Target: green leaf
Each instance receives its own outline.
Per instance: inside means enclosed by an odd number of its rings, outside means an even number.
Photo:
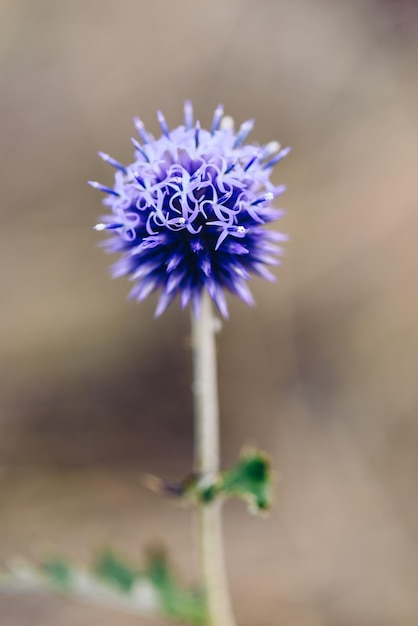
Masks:
[[[199,492],[200,501],[206,504],[213,502],[222,490],[219,485],[220,484],[214,483],[216,484],[209,485],[208,487],[202,488]]]
[[[140,575],[139,571],[129,565],[119,557],[109,550],[105,550],[99,554],[93,567],[93,573],[99,578],[125,593],[129,592]]]
[[[164,552],[160,550],[156,550],[150,553],[146,574],[149,578],[159,593],[162,609],[167,617],[181,622],[185,622],[199,626],[203,626],[207,623],[205,603],[203,594],[198,590],[189,590],[184,588],[179,584],[170,567]]]
[[[101,603],[101,594],[97,595],[96,582],[111,586],[113,593],[108,596],[118,605],[118,594],[121,606],[138,613],[151,610],[179,623],[195,626],[207,626],[208,621],[204,594],[198,589],[188,589],[179,582],[168,563],[165,553],[160,550],[150,553],[146,569],[141,570],[131,566],[110,550],[105,550],[98,555],[91,569],[76,566],[61,558],[50,559],[40,566],[25,566],[0,572],[0,592],[3,587],[13,589],[28,589],[28,580],[32,588],[43,589],[48,588],[52,591],[84,596]],[[140,599],[142,583],[146,598]],[[152,594],[151,605],[149,597],[150,591]]]
[[[243,499],[249,503],[251,507],[258,511],[267,511],[271,507],[272,495],[272,474],[270,461],[266,454],[259,451],[245,453],[234,467],[228,471],[224,472],[221,490],[225,495],[235,496]]]
[[[69,590],[71,586],[71,572],[70,565],[63,558],[54,558],[42,564],[41,569],[42,571],[56,588],[61,591],[65,592]]]

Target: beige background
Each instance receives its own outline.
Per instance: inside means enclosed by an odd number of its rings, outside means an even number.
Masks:
[[[153,321],[154,298],[139,306],[126,301],[128,283],[108,280],[109,259],[95,247],[99,237],[91,228],[100,212],[100,195],[86,186],[86,178],[111,182],[111,170],[95,156],[99,148],[128,163],[131,155],[132,116],[138,114],[156,131],[155,109],[162,108],[171,126],[180,122],[183,99],[190,97],[202,122],[207,124],[218,101],[240,122],[255,115],[257,124],[252,136],[259,143],[278,138],[295,151],[276,171],[276,180],[290,186],[284,202],[289,212],[282,226],[292,237],[277,286],[255,281],[256,310],[231,300],[231,315],[219,340],[224,464],[232,463],[243,444],[259,444],[271,453],[280,476],[274,512],[266,521],[249,517],[238,502],[227,506],[226,517],[229,574],[240,626],[412,626],[418,622],[418,505],[417,501],[418,389],[418,177],[417,8],[413,1],[273,0],[154,1],[4,0],[0,1],[0,136],[1,218],[0,241],[0,561],[4,564],[17,555],[31,560],[56,551],[84,561],[105,542],[140,560],[143,548],[161,538],[171,548],[173,560],[186,581],[196,577],[190,514],[143,491],[138,480],[143,471],[179,478],[190,469],[192,452],[191,359],[187,316],[175,305],[159,320]],[[55,598],[5,595],[0,596],[0,626],[83,626],[87,624],[128,626],[149,622]]]

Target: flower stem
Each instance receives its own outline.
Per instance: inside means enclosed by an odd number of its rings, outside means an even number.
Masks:
[[[210,297],[204,292],[199,316],[192,315],[192,334],[194,357],[194,385],[193,389],[195,405],[195,471],[202,480],[219,472],[219,421],[214,318]],[[230,601],[224,559],[221,512],[222,503],[220,498],[211,503],[200,504],[198,508],[198,536],[201,566],[204,589],[206,595],[209,626],[234,626],[235,622]]]

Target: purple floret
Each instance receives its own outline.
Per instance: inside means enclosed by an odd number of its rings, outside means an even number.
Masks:
[[[232,292],[248,304],[254,304],[247,282],[254,273],[272,281],[275,277],[266,266],[279,264],[281,249],[277,244],[288,239],[284,234],[265,229],[265,225],[281,217],[283,212],[272,207],[273,200],[285,191],[284,185],[274,186],[269,180],[273,166],[288,154],[289,148],[280,151],[277,143],[261,147],[244,143],[253,126],[253,120],[246,121],[235,134],[221,106],[216,109],[210,131],[200,128],[199,122],[194,123],[191,103],[186,101],[184,109],[185,125],[170,131],[162,113],[158,112],[158,119],[162,132],[161,138],[154,139],[138,118],[134,121],[141,143],[132,138],[135,149],[135,161],[126,167],[103,152],[98,154],[116,169],[114,187],[110,188],[94,182],[89,184],[107,194],[103,204],[110,210],[94,228],[107,231],[110,237],[102,243],[108,252],[121,253],[121,258],[113,265],[112,272],[115,277],[128,275],[134,283],[130,296],[140,301],[157,289],[161,292],[155,315],[160,315],[178,294],[182,308],[191,303],[196,314],[199,310],[202,292],[205,288],[225,318],[228,314],[224,290]]]

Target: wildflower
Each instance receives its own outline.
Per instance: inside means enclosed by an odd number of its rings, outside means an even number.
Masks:
[[[116,170],[114,186],[109,187],[90,181],[91,185],[107,194],[103,204],[111,210],[94,229],[106,231],[111,235],[103,244],[107,251],[121,253],[121,257],[112,268],[114,277],[128,275],[134,283],[130,296],[140,301],[156,290],[161,291],[155,315],[160,315],[178,294],[182,307],[192,304],[194,312],[198,314],[202,293],[205,288],[225,318],[228,314],[224,290],[232,292],[248,304],[253,304],[253,299],[246,283],[254,273],[272,281],[275,277],[266,266],[279,264],[277,257],[282,249],[276,244],[286,240],[286,235],[265,229],[265,225],[282,216],[283,212],[272,207],[273,200],[285,191],[284,185],[274,186],[269,180],[273,167],[289,153],[289,148],[281,149],[275,141],[263,147],[244,144],[253,126],[253,120],[245,121],[235,134],[231,118],[223,117],[223,106],[217,106],[210,130],[204,130],[194,121],[191,103],[186,101],[184,109],[184,124],[173,130],[169,129],[162,113],[157,114],[162,136],[155,140],[138,118],[134,121],[141,142],[132,139],[135,150],[135,161],[126,167],[103,152],[98,154]]]

